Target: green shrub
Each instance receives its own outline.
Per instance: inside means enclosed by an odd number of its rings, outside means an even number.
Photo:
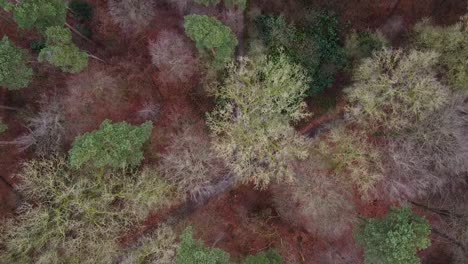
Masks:
[[[153,127],[151,122],[147,122],[138,127],[130,125],[124,122],[113,124],[107,119],[101,125],[99,129],[89,133],[87,133],[76,138],[70,151],[70,163],[73,168],[81,168],[86,164],[90,164],[97,168],[125,168],[138,166],[144,158],[142,148],[145,142],[149,140]]]
[[[292,160],[305,158],[307,154],[305,139],[297,134],[290,124],[307,116],[303,100],[306,95],[308,78],[301,67],[290,62],[286,55],[281,55],[273,61],[265,56],[252,60],[246,58],[241,60],[238,65],[233,63],[228,66],[228,73],[224,83],[219,87],[216,94],[219,105],[213,112],[208,115],[208,125],[215,136],[214,149],[219,155],[241,180],[248,182],[252,181],[257,187],[264,188],[272,181],[290,181],[294,177],[287,163]]]
[[[206,247],[203,242],[193,239],[193,232],[191,227],[186,228],[180,238],[181,242],[177,251],[176,263],[179,264],[227,264],[231,263],[229,254],[219,249]]]
[[[193,1],[197,3],[205,6],[216,5],[221,1],[219,0],[195,0]]]
[[[353,32],[347,37],[345,46],[348,59],[351,67],[356,63],[365,58],[371,57],[373,53],[382,49],[388,45],[387,41],[384,37],[380,32],[373,33],[373,32],[366,31],[364,32]]]
[[[233,8],[237,7],[241,10],[245,10],[245,9],[247,5],[247,0],[224,0],[225,5],[229,8]]]
[[[72,41],[71,31],[69,29],[58,26],[56,27],[49,27],[46,31],[46,47],[41,50],[38,57],[39,62],[47,61],[53,65],[59,67],[63,72],[76,73],[80,72],[88,65],[88,54],[80,50]]]
[[[447,81],[453,88],[468,91],[468,15],[464,15],[459,22],[451,26],[445,27],[435,26],[431,24],[429,20],[425,20],[415,26],[413,38],[413,47],[427,51],[435,51],[441,54],[440,55],[438,65],[438,69]]]
[[[13,16],[15,20],[20,28],[29,29],[34,28],[38,29],[42,33],[44,33],[48,27],[57,26],[62,26],[66,23],[66,18],[67,8],[66,1],[60,0],[23,0],[18,2],[16,5],[11,7],[13,12]]]
[[[7,36],[4,36],[0,42],[0,86],[4,86],[10,90],[16,90],[27,87],[31,81],[33,74],[32,70],[27,64],[27,54],[25,50],[18,48],[11,42]]]
[[[180,238],[181,240],[177,250],[176,263],[179,264],[234,264],[235,262],[230,261],[230,255],[221,249],[214,248],[210,248],[204,245],[202,241],[193,239],[193,229],[189,225],[183,232]],[[264,252],[261,252],[254,256],[248,256],[243,263],[246,264],[282,264],[282,258],[277,254],[275,250],[269,250]]]
[[[308,95],[318,94],[333,84],[337,72],[346,65],[346,54],[340,39],[341,31],[341,27],[336,17],[326,12],[310,14],[301,26],[295,26],[287,23],[283,17],[279,16],[259,16],[256,20],[257,29],[270,55],[277,56],[282,49],[293,62],[302,65],[307,71],[310,78]]]
[[[82,21],[86,21],[91,19],[93,15],[94,11],[92,6],[86,2],[79,0],[74,0],[70,2],[69,7],[77,18]]]
[[[244,264],[280,264],[282,263],[282,259],[280,255],[274,250],[267,250],[269,251],[261,252],[259,253],[254,256],[249,256],[245,259]]]
[[[18,218],[3,223],[2,242],[5,246],[4,250],[0,252],[0,256],[5,263],[115,263],[121,253],[121,249],[118,240],[130,227],[143,220],[151,210],[157,210],[167,205],[173,199],[171,186],[161,179],[154,170],[150,169],[128,173],[107,173],[101,177],[93,171],[76,171],[71,169],[64,158],[55,158],[48,160],[35,160],[25,163],[22,171],[19,175],[21,180],[19,190],[26,202],[20,207]]]
[[[403,208],[399,209],[392,209],[384,219],[367,219],[365,224],[357,235],[357,241],[364,247],[365,259],[365,263],[398,264],[416,264],[421,262],[416,254],[418,250],[426,249],[431,243],[429,237],[431,232],[429,224],[427,220],[414,214],[410,208]]]
[[[346,90],[350,106],[347,110],[351,118],[358,123],[367,127],[373,131],[400,132],[430,117],[436,111],[442,107],[448,102],[449,90],[437,80],[434,68],[439,56],[433,52],[429,52],[393,50],[386,49],[376,53],[370,58],[363,60],[361,64],[356,71],[353,78],[354,84]]]
[[[39,53],[42,49],[46,47],[45,41],[41,40],[34,40],[33,42],[32,40],[30,47],[33,52],[35,52]]]
[[[4,133],[8,128],[8,125],[2,122],[4,121],[0,120],[0,134]]]
[[[222,69],[228,61],[233,57],[235,48],[237,46],[238,42],[231,29],[223,24],[215,18],[203,15],[190,15],[184,17],[185,21],[184,24],[185,32],[196,44],[196,46],[199,51],[201,56],[212,62],[215,69]]]

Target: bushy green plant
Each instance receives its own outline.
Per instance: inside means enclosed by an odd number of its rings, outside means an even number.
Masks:
[[[83,21],[89,20],[92,18],[94,11],[92,6],[86,2],[79,0],[74,0],[70,2],[69,7],[77,18]]]
[[[205,6],[216,5],[221,1],[219,0],[195,0],[193,1],[197,3]]]
[[[302,25],[296,26],[290,24],[281,16],[259,16],[256,20],[257,28],[263,41],[267,48],[269,55],[277,56],[282,49],[294,63],[301,64],[307,71],[310,78],[308,95],[318,94],[333,84],[337,71],[344,67],[346,62],[346,55],[340,39],[341,27],[336,17],[326,12],[324,13],[316,13],[309,15]]]
[[[0,134],[4,133],[8,128],[8,125],[2,122],[4,121],[0,120]]]
[[[177,254],[175,263],[180,264],[233,264],[237,262],[230,261],[230,255],[221,249],[206,247],[202,241],[193,238],[193,228],[190,226],[185,229],[180,237],[181,242],[180,243],[177,250]],[[275,250],[270,249],[252,256],[248,256],[243,263],[246,264],[282,264],[282,259]]]
[[[354,84],[346,91],[350,106],[347,110],[350,118],[374,131],[382,130],[386,132],[399,132],[410,128],[415,124],[431,117],[432,113],[442,107],[448,102],[449,90],[437,80],[434,67],[438,59],[438,54],[431,52],[409,51],[386,49],[376,53],[370,58],[363,60],[354,75]]]
[[[360,231],[357,235],[357,241],[364,247],[365,259],[365,263],[400,264],[418,264],[420,261],[416,254],[418,250],[426,249],[430,244],[429,236],[431,232],[429,224],[427,220],[414,214],[410,208],[402,208],[398,209],[392,209],[384,219],[368,219]]]
[[[76,138],[70,151],[70,163],[73,168],[80,168],[87,164],[89,164],[97,168],[125,168],[138,166],[144,158],[142,148],[145,142],[149,140],[153,127],[152,122],[147,122],[139,126],[130,125],[125,122],[112,124],[109,120],[105,120],[101,125],[99,129],[92,132],[87,133]]]
[[[41,40],[35,40],[31,42],[30,47],[33,52],[37,52],[38,53],[44,48],[45,48],[46,44],[45,46],[45,41],[44,41],[40,39]]]
[[[33,74],[33,72],[31,68],[27,66],[27,54],[25,50],[18,48],[11,42],[7,36],[4,36],[0,42],[0,86],[4,86],[10,90],[16,90],[27,87],[31,81]]]
[[[249,256],[245,259],[244,264],[280,264],[282,263],[282,259],[280,255],[274,250],[267,250],[269,251],[261,252],[253,256]]]
[[[216,95],[220,104],[208,117],[208,124],[216,138],[214,145],[215,150],[218,154],[236,174],[241,179],[246,182],[251,181],[258,187],[262,188],[267,186],[272,180],[283,181],[292,180],[293,174],[288,165],[289,160],[301,159],[307,156],[305,139],[297,134],[290,124],[306,116],[303,99],[306,95],[308,78],[301,67],[290,62],[286,55],[280,55],[277,59],[271,60],[265,56],[254,59],[256,60],[243,59],[237,64],[232,63],[228,68],[228,74],[224,82],[218,89]]]
[[[357,32],[353,31],[347,38],[345,47],[348,59],[351,65],[358,63],[362,59],[370,57],[373,53],[382,49],[388,45],[387,41],[384,37],[380,32],[369,32],[371,31]]]
[[[26,201],[20,208],[18,217],[2,223],[4,231],[2,239],[5,246],[4,250],[0,252],[1,259],[6,263],[113,263],[117,260],[121,250],[117,239],[133,225],[145,218],[150,211],[159,209],[167,205],[172,198],[172,187],[159,177],[155,170],[146,168],[142,171],[111,173],[107,173],[101,177],[94,172],[72,170],[64,158],[54,158],[49,160],[35,160],[25,163],[22,171],[19,175],[21,179],[19,191]]]
[[[234,8],[236,7],[240,9],[241,10],[245,10],[245,9],[247,5],[247,0],[224,0],[225,5],[229,8]]]
[[[414,29],[413,42],[413,47],[427,51],[435,51],[440,53],[438,64],[438,69],[447,81],[453,88],[468,91],[468,15],[464,15],[459,22],[453,25],[446,27],[435,26],[427,19],[416,25]]]
[[[179,264],[230,264],[230,256],[225,252],[219,249],[206,247],[203,242],[193,239],[193,231],[191,227],[185,229],[180,238],[181,242],[177,251],[176,263]]]
[[[60,0],[24,0],[16,2],[18,3],[14,5],[8,4],[3,7],[8,11],[12,11],[15,20],[20,28],[29,29],[34,28],[38,29],[42,33],[44,33],[48,27],[55,26],[63,26],[66,21],[67,6],[66,1]]]
[[[190,15],[184,17],[185,21],[184,24],[185,32],[196,44],[196,46],[199,51],[201,56],[207,58],[208,61],[212,62],[212,66],[217,69],[223,68],[228,61],[233,57],[235,48],[237,46],[238,42],[231,29],[223,24],[215,18],[203,15]]]
[[[376,184],[382,177],[382,167],[380,153],[366,139],[366,134],[362,131],[347,129],[343,126],[338,126],[330,131],[323,141],[319,141],[318,150],[324,158],[329,160],[335,172],[343,184],[351,183],[357,186],[361,194],[366,197]]]
[[[38,62],[48,61],[53,65],[59,67],[62,71],[72,73],[77,73],[83,70],[88,65],[88,54],[80,50],[72,41],[71,30],[59,26],[46,28],[46,47],[41,50],[38,57]]]

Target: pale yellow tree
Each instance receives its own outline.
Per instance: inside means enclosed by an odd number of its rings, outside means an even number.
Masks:
[[[219,86],[215,93],[220,104],[213,112],[208,115],[208,123],[215,137],[214,148],[217,154],[224,159],[228,167],[244,182],[252,182],[259,188],[266,187],[272,180],[281,181],[291,181],[294,174],[289,165],[289,161],[296,159],[304,159],[307,155],[306,140],[295,132],[290,123],[307,116],[303,99],[306,95],[308,79],[303,69],[299,66],[291,63],[285,56],[281,55],[278,59],[272,60],[264,56],[252,60],[246,58],[240,59],[239,63],[233,63],[228,66],[228,74],[223,84]]]

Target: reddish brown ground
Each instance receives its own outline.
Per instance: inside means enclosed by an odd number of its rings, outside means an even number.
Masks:
[[[172,29],[182,32],[182,17],[172,9],[161,8],[148,30],[135,34],[125,34],[113,24],[107,12],[107,0],[88,0],[95,8],[95,17],[88,24],[93,32],[92,42],[74,37],[81,48],[107,61],[106,65],[94,61],[90,63],[89,71],[101,69],[127,81],[125,103],[114,108],[106,108],[98,98],[94,98],[94,113],[89,123],[75,131],[70,140],[76,135],[94,129],[106,118],[116,121],[126,120],[132,123],[142,122],[134,115],[146,100],[161,104],[161,113],[154,130],[152,144],[149,148],[146,162],[155,163],[173,133],[180,125],[182,120],[190,120],[193,124],[203,121],[205,111],[212,109],[212,102],[196,89],[199,79],[198,75],[187,84],[171,86],[160,83],[158,70],[151,64],[147,49],[148,40],[156,37],[162,29]],[[340,240],[329,242],[298,227],[293,226],[280,219],[272,206],[271,195],[268,191],[258,191],[249,186],[240,186],[197,209],[178,225],[179,229],[193,224],[197,238],[203,239],[208,245],[222,248],[238,259],[248,254],[254,254],[270,247],[276,248],[287,263],[346,263],[361,263],[363,254],[356,246],[351,233],[344,235]],[[336,11],[343,21],[351,21],[351,28],[361,30],[369,28],[380,29],[393,37],[395,42],[412,25],[423,17],[433,17],[438,24],[449,24],[455,22],[466,10],[466,0],[392,0],[386,1],[364,0],[347,1],[337,0],[311,0],[306,2],[312,7],[329,7]],[[67,76],[54,68],[34,65],[38,77],[28,89],[16,92],[0,91],[0,105],[23,107],[27,105],[34,108],[42,95],[65,95]],[[4,181],[0,181],[0,218],[12,212],[19,199],[9,187],[14,183],[12,176],[18,172],[20,161],[28,157],[29,153],[21,153],[13,146],[0,146],[0,175]],[[299,17],[304,9],[299,4],[305,1],[286,1],[252,0],[250,4],[252,8],[257,6],[266,12],[282,13],[291,18]],[[0,33],[6,34],[17,44],[24,48],[29,48],[31,41],[38,38],[36,33],[17,30],[10,20],[3,18],[0,22]],[[339,107],[329,113],[315,106],[312,100],[309,105],[316,114],[308,123],[300,126],[303,134],[326,122],[341,115],[342,103],[337,99]],[[10,141],[24,131],[23,122],[13,111],[0,110],[1,116],[11,129],[0,136],[0,141]],[[176,208],[169,208],[148,217],[147,221],[131,236],[123,236],[122,243],[126,245],[167,218]],[[381,201],[364,202],[356,197],[355,202],[359,213],[366,217],[381,217],[387,212],[391,204]],[[434,246],[420,254],[425,263],[448,263],[444,248],[446,244],[434,237]],[[340,81],[326,96],[337,97],[347,81]],[[437,224],[438,218],[421,211],[417,212],[428,217],[433,224]],[[82,118],[79,114],[71,117],[78,120]],[[69,23],[74,25],[75,21],[69,17]]]
[[[269,248],[276,248],[283,257],[286,263],[309,263],[328,246],[323,240],[308,233],[300,228],[294,228],[280,219],[271,203],[271,194],[267,191],[254,190],[251,186],[242,186],[211,201],[205,206],[200,208],[184,222],[179,226],[192,225],[196,231],[195,236],[205,241],[207,245],[219,247],[230,253],[234,259],[240,259],[248,255],[253,255]]]

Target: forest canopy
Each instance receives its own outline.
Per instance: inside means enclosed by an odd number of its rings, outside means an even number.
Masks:
[[[362,1],[131,0],[0,0],[0,263],[6,263],[233,264],[363,263],[368,264],[468,263],[468,17],[464,1]]]

